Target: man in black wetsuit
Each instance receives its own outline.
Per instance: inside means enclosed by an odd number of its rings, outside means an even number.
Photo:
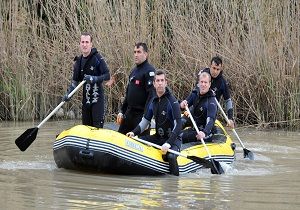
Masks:
[[[109,70],[106,63],[104,59],[98,52],[96,48],[92,48],[92,38],[91,34],[87,33],[82,33],[80,40],[80,47],[82,54],[74,59],[75,63],[74,62],[72,82],[66,94],[63,98],[64,101],[69,101],[70,98],[68,98],[69,93],[75,89],[79,82],[86,80],[86,82],[83,87],[82,112],[82,124],[91,126],[99,128],[103,128],[104,122],[104,92],[102,82],[110,79],[110,75]]]
[[[154,83],[154,87],[156,92],[155,96],[151,99],[143,118],[136,128],[132,132],[128,132],[127,136],[133,137],[133,136],[141,134],[147,127],[151,123],[151,119],[154,118],[155,120],[155,127],[156,133],[153,135],[142,136],[141,138],[145,140],[162,146],[163,159],[169,162],[170,170],[171,174],[179,176],[179,171],[177,161],[177,156],[172,153],[167,152],[170,148],[176,151],[180,151],[181,145],[181,139],[180,135],[182,126],[181,123],[181,117],[179,104],[177,100],[170,91],[167,87],[167,83],[166,74],[163,70],[157,70],[155,74]]]
[[[129,81],[128,85],[126,89],[126,93],[125,98],[122,104],[120,112],[117,117],[117,122],[120,126],[118,132],[125,134],[135,128],[141,120],[147,103],[148,103],[153,93],[153,80],[155,73],[155,69],[148,61],[148,48],[146,44],[140,42],[135,45],[134,50],[134,56],[136,67],[133,68],[129,76]],[[149,130],[148,128],[144,134],[149,134]]]
[[[206,72],[210,74],[212,78],[211,85],[211,89],[215,92],[217,100],[218,100],[219,102],[222,95],[225,103],[225,104],[227,115],[229,119],[229,124],[227,125],[231,128],[234,128],[233,113],[233,104],[230,95],[229,86],[228,88],[228,83],[225,79],[222,74],[223,73],[222,68],[222,60],[220,57],[216,56],[211,59],[211,63],[210,68],[206,68],[200,71],[198,75],[202,72]]]
[[[191,113],[195,121],[200,132],[198,134],[194,127],[183,130],[182,135],[182,143],[194,142],[203,139],[207,141],[211,140],[212,132],[216,118],[217,112],[217,107],[215,95],[210,88],[211,84],[211,78],[210,74],[206,72],[202,72],[199,76],[199,81],[198,86],[199,88],[194,89],[187,99],[182,101],[180,104],[180,108],[184,110],[186,106],[193,106],[193,110]]]

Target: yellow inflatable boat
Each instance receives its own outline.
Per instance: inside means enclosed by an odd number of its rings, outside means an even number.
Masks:
[[[162,155],[160,150],[112,130],[104,129],[99,129],[92,127],[81,125],[77,125],[59,134],[54,143],[53,148],[54,159],[58,168],[65,168],[65,169],[97,171],[105,173],[136,175],[157,175],[169,173],[169,164],[162,159]],[[213,159],[219,162],[224,162],[230,165],[235,159],[235,145],[219,121],[216,121],[217,133],[213,137],[212,142],[206,144]],[[205,166],[183,156],[194,156],[205,159],[209,159],[209,155],[200,141],[182,145],[181,152],[182,156],[177,157],[180,175],[193,172]]]

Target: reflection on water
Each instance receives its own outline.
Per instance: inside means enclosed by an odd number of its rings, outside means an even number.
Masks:
[[[224,175],[212,175],[209,170],[200,170],[199,172],[178,177],[169,175],[152,177],[146,176],[125,176],[83,172],[58,169],[54,162],[52,152],[52,145],[56,135],[61,131],[75,125],[79,122],[67,121],[48,122],[39,130],[37,138],[25,152],[21,152],[14,144],[15,139],[27,129],[36,126],[31,123],[0,123],[0,146],[1,150],[0,163],[1,209],[83,209],[87,208],[104,209],[299,209],[300,182],[299,173],[300,160],[299,155],[300,147],[298,143],[300,132],[264,132],[252,130],[237,130],[246,147],[255,154],[255,162],[243,158],[243,151],[237,141],[237,154],[235,163],[230,166],[223,166],[226,172]],[[111,129],[115,125],[108,125]]]

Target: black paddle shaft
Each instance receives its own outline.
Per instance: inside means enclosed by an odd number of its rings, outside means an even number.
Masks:
[[[223,174],[224,172],[224,171],[219,162],[214,160],[214,159],[207,160],[203,158],[200,158],[196,156],[187,156],[187,158],[192,160],[196,163],[200,165],[201,165],[206,168],[210,168],[211,169],[211,173],[214,174]]]

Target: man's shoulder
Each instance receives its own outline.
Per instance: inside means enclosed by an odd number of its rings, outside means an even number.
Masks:
[[[195,95],[199,94],[200,90],[199,86],[197,84],[193,90],[192,90],[191,94],[197,94]]]
[[[77,55],[73,58],[73,62],[74,60],[75,62],[80,61],[80,60],[82,57],[82,55]]]
[[[155,71],[155,67],[146,60],[141,66],[143,70],[144,69],[146,71]]]
[[[201,74],[203,72],[209,73],[210,75],[210,68],[206,67],[202,69],[201,68],[197,75]]]
[[[143,74],[147,75],[151,77],[154,77],[155,75],[155,71],[156,71],[153,65],[152,65],[148,63],[143,67]]]
[[[154,66],[150,64],[145,66],[145,70],[148,72],[155,72],[156,70]]]
[[[104,59],[102,55],[97,51],[92,54],[93,57],[98,59],[99,60],[103,60]]]
[[[223,74],[218,77],[218,81],[219,81],[225,85],[228,85],[228,81],[224,76]]]
[[[168,90],[166,94],[165,93],[165,97],[167,97],[169,101],[173,104],[174,102],[174,104],[179,102],[178,101],[178,100],[172,92],[171,90]]]

